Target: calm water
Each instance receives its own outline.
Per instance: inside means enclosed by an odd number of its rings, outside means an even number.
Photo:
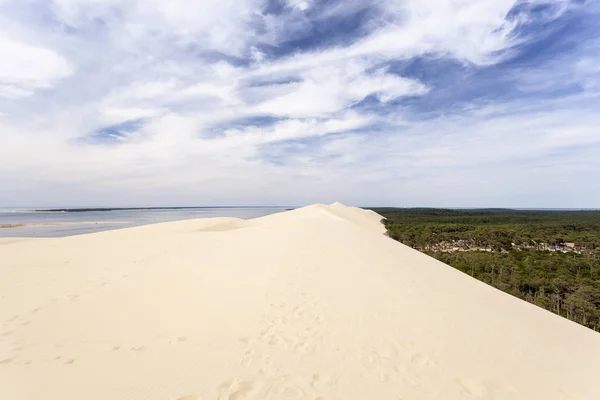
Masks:
[[[284,211],[290,207],[242,207],[238,208],[228,207],[220,208],[202,208],[139,210],[88,211],[84,212],[18,212],[13,209],[0,209],[0,225],[9,224],[29,224],[78,223],[71,225],[43,226],[8,228],[0,228],[0,237],[62,237],[76,235],[155,223],[200,218],[225,217],[235,217],[245,219],[255,218]]]

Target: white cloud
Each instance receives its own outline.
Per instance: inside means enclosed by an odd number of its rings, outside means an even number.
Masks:
[[[344,132],[365,127],[371,122],[367,117],[353,113],[347,113],[340,118],[323,120],[313,119],[290,119],[277,123],[271,127],[256,127],[252,126],[241,129],[233,129],[224,131],[226,139],[233,142],[242,142],[245,144],[264,144],[292,139],[300,139],[312,137],[319,137],[328,134]]]
[[[68,25],[83,29],[100,21],[109,29],[115,29],[139,39],[146,37],[154,37],[158,39],[167,39],[172,36],[180,45],[193,45],[230,54],[238,54],[252,37],[245,26],[254,20],[265,2],[261,0],[205,0],[201,1],[177,0],[52,0],[54,14]],[[130,39],[117,36],[115,39]]]
[[[65,59],[54,51],[11,39],[0,33],[0,53],[2,57],[0,64],[0,96],[11,98],[25,97],[32,94],[37,89],[49,87],[57,81],[71,74],[71,68]]]
[[[312,6],[311,1],[307,0],[287,0],[288,7],[289,6],[295,8],[302,11],[306,11],[307,10]]]
[[[424,94],[427,90],[422,84],[416,81],[389,74],[382,70],[367,72],[367,65],[359,62],[312,68],[301,73],[302,81],[294,84],[286,84],[287,93],[272,98],[256,107],[258,112],[284,116],[298,116],[302,117],[326,115],[340,111],[362,100],[370,95],[374,95],[384,102],[403,96]]]
[[[0,87],[0,97],[9,98],[9,99],[14,98],[14,99],[31,95],[33,93],[32,91],[17,87],[7,84],[2,84]]]
[[[358,45],[356,51],[369,51],[394,52],[398,54],[416,55],[427,52],[449,54],[458,59],[476,64],[494,63],[498,56],[494,53],[507,49],[513,44],[510,35],[513,25],[505,20],[507,13],[515,3],[513,0],[501,0],[484,2],[478,1],[450,0],[420,1],[394,0],[383,2],[390,25],[377,34]]]

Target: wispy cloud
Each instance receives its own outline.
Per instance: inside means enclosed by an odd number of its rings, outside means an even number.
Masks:
[[[594,2],[559,0],[460,0],[384,0],[362,1],[285,0],[153,1],[123,0],[1,0],[0,7],[0,168],[0,204],[28,205],[40,202],[59,205],[116,204],[294,204],[338,200],[358,204],[465,206],[597,206],[600,194],[590,183],[599,167],[600,136],[597,132],[600,84],[597,20],[600,10]]]

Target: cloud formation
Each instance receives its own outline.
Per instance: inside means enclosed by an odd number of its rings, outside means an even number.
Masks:
[[[600,189],[591,183],[600,167],[599,98],[598,6],[594,2],[558,0],[418,0],[301,0],[169,0],[1,0],[0,5],[0,183],[0,205],[218,205],[289,204],[338,201],[359,205],[550,207],[599,207]]]
[[[68,63],[57,53],[48,49],[34,46],[23,42],[12,40],[8,37],[0,37],[0,52],[3,56],[3,61],[0,65],[0,96],[6,98],[17,98],[31,95],[36,90],[51,87],[56,81],[69,75],[71,71]]]

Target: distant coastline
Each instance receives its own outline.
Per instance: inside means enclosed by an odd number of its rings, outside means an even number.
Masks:
[[[128,222],[124,221],[78,221],[76,222],[62,222],[40,223],[30,223],[8,224],[0,224],[0,229],[24,228],[27,227],[53,227],[58,226],[81,225],[87,225],[110,224],[124,224]]]
[[[192,207],[188,206],[154,207],[145,206],[129,207],[121,207],[99,206],[87,207],[83,206],[51,207],[36,206],[27,208],[16,207],[9,209],[0,209],[0,237],[62,237],[144,225],[181,220],[203,218],[216,218],[220,217],[245,219],[256,218],[279,212],[290,210],[289,207],[254,207],[250,206],[234,207]]]
[[[177,206],[173,207],[86,207],[80,208],[76,207],[64,208],[14,209],[13,212],[33,213],[40,212],[97,212],[120,211],[162,210],[182,210],[205,209],[234,209],[279,208],[283,208],[287,211],[297,208],[296,206],[184,206],[180,207]],[[600,208],[489,208],[483,207],[479,208],[475,207],[384,207],[359,207],[366,209],[392,210],[396,209],[415,210],[445,210],[468,211],[489,211],[493,212],[504,211],[565,211],[600,211]]]
[[[196,207],[189,206],[187,207],[110,207],[88,208],[64,208],[44,209],[22,210],[17,210],[17,212],[94,212],[117,211],[155,210],[175,210],[198,209],[233,209],[256,208],[273,208],[273,206],[194,206]]]

